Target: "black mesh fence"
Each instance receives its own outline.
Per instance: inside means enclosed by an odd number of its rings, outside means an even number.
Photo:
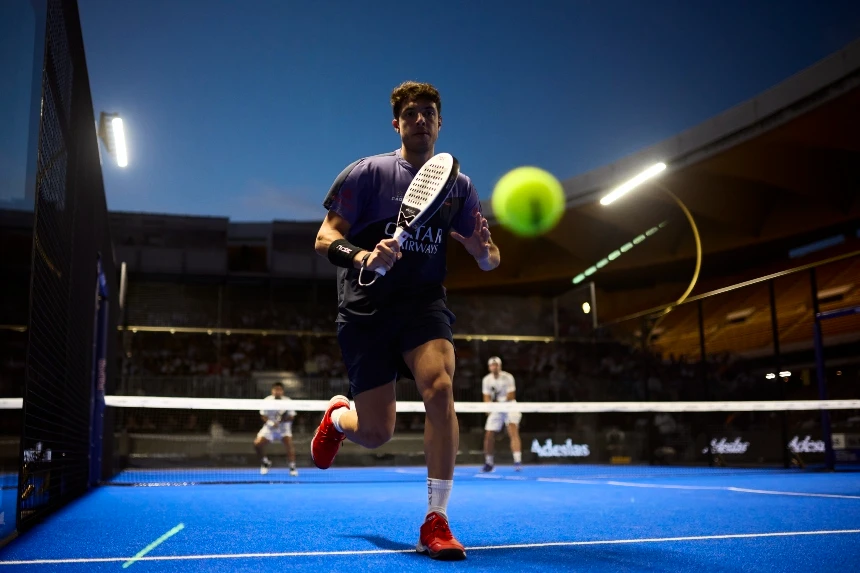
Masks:
[[[77,5],[75,1],[53,0],[47,2],[46,40],[42,84],[41,120],[39,129],[28,335],[28,346],[21,446],[21,467],[18,486],[18,528],[24,528],[87,490],[90,477],[91,422],[94,393],[94,342],[97,301],[97,266],[99,259],[108,281],[108,292],[116,292],[113,251],[110,238],[93,109]],[[112,379],[112,363],[108,363],[107,381]]]

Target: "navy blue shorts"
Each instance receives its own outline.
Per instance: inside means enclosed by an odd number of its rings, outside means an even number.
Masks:
[[[402,357],[404,353],[432,340],[445,339],[453,343],[452,326],[456,318],[440,300],[415,312],[394,313],[386,318],[365,322],[338,323],[338,340],[349,377],[351,399],[362,392],[387,384],[400,378],[415,379]]]

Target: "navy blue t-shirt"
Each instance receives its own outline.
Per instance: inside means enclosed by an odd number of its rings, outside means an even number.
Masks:
[[[470,179],[461,173],[444,204],[426,225],[415,230],[413,237],[401,245],[402,257],[385,276],[379,278],[369,287],[358,286],[358,269],[338,267],[338,322],[369,319],[377,314],[401,311],[411,305],[426,304],[445,298],[444,280],[446,276],[446,250],[451,228],[466,237],[473,233],[477,214],[481,210],[480,199]],[[361,159],[348,166],[336,179],[323,203],[325,208],[343,217],[351,226],[346,239],[365,250],[372,251],[378,242],[393,235],[403,196],[418,170],[404,159],[398,151]],[[376,274],[366,270],[362,282],[370,282]]]

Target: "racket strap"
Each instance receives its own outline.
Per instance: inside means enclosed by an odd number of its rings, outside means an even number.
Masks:
[[[366,287],[370,286],[375,283],[375,282],[379,276],[377,273],[373,272],[374,278],[370,282],[366,283],[362,283],[362,276],[366,269],[367,260],[371,253],[367,253],[362,260],[358,278],[358,285],[362,287]]]

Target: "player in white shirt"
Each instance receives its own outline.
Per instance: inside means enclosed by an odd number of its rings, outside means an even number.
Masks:
[[[512,412],[493,412],[489,413],[485,426],[484,452],[485,456],[485,463],[482,472],[492,472],[494,468],[494,450],[495,434],[505,428],[509,436],[513,455],[515,471],[521,471],[521,441],[519,433],[519,426],[522,416],[520,412],[510,411]],[[483,402],[516,402],[515,381],[511,374],[501,369],[502,363],[499,357],[493,356],[488,361],[489,373],[483,379],[482,384]]]
[[[289,462],[290,476],[298,476],[295,461],[295,452],[292,439],[292,422],[297,412],[288,409],[290,398],[285,397],[283,383],[275,382],[272,387],[271,394],[264,400],[280,400],[285,403],[276,406],[273,404],[273,409],[259,410],[264,424],[255,439],[254,445],[261,463],[260,472],[263,475],[267,474],[272,463],[264,452],[266,445],[271,442],[282,441],[287,451]]]

